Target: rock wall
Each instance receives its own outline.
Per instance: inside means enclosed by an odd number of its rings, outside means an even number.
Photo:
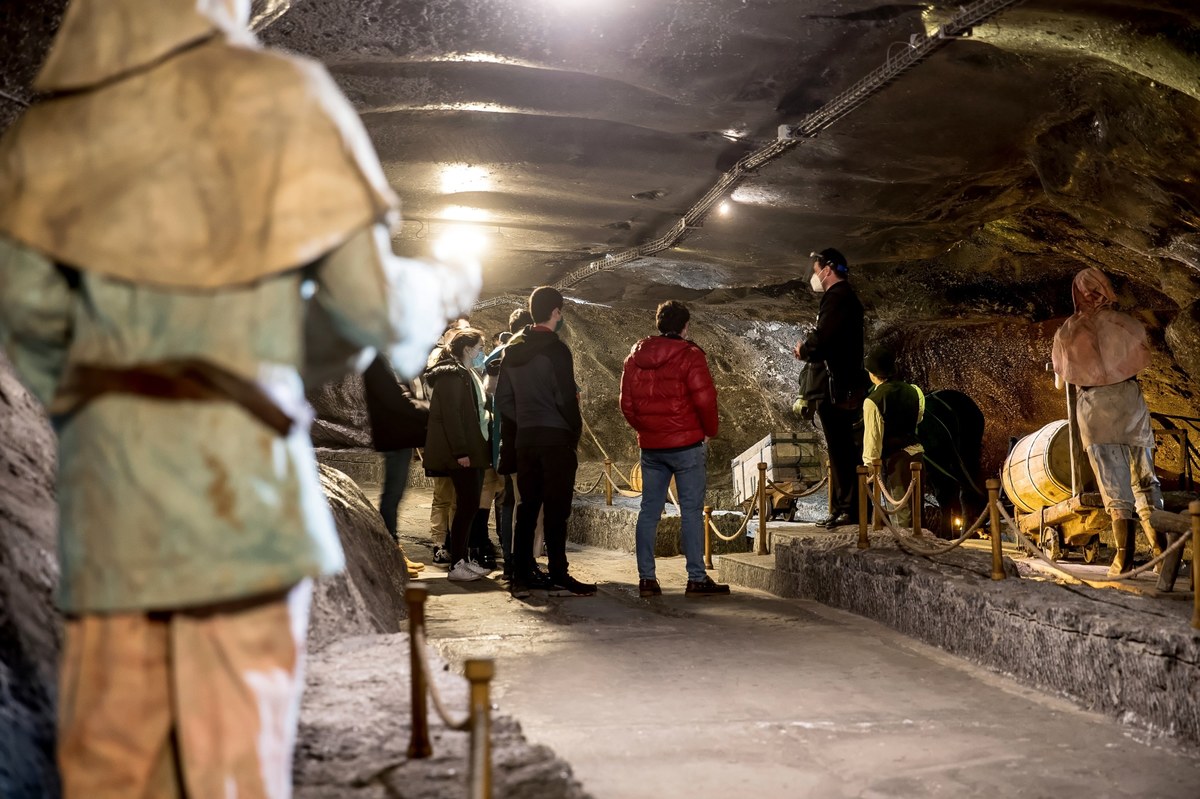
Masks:
[[[54,496],[56,441],[40,405],[19,383],[0,354],[0,796],[10,799],[38,799],[58,793],[53,753],[56,691],[55,671],[60,643],[60,622],[52,597],[59,576],[55,553],[57,514]]]

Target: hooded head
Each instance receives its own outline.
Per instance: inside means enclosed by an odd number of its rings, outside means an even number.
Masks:
[[[232,38],[251,39],[248,28],[251,0],[71,0],[47,58],[34,83],[34,89],[40,92],[57,92],[84,89],[116,78],[159,61],[176,51],[220,33]]]
[[[1116,302],[1116,294],[1109,280],[1103,272],[1095,268],[1086,268],[1078,273],[1074,279],[1072,286],[1072,296],[1076,313],[1092,313]]]

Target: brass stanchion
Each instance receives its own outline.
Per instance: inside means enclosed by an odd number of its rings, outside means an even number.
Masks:
[[[711,519],[713,510],[712,506],[705,505],[704,510],[704,562],[707,569],[712,569],[713,567],[711,548]]]
[[[872,526],[875,531],[881,530],[883,526],[882,509],[882,493],[879,481],[881,476],[882,463],[881,459],[873,459],[872,471],[876,479],[872,483],[872,499],[873,503],[872,518],[873,522]]]
[[[1003,580],[1006,576],[1003,568],[999,506],[1000,481],[992,477],[986,481],[990,514],[992,553],[992,568],[991,579],[996,580]]]
[[[922,463],[916,461],[910,465],[913,484],[913,494],[911,502],[912,510],[912,527],[914,536],[920,536],[922,531],[922,508],[923,504]]]
[[[611,506],[613,503],[613,487],[611,474],[612,468],[612,462],[611,458],[606,457],[604,462],[605,490],[605,497],[606,505]]]
[[[418,651],[417,642],[425,622],[425,603],[428,591],[423,587],[410,585],[405,592],[405,599],[408,606],[409,618],[410,644],[411,698],[412,715],[411,736],[407,751],[408,757],[414,759],[429,758],[432,754],[429,733],[427,699],[427,687],[421,660],[424,654]]]
[[[494,662],[490,659],[473,659],[465,661],[464,668],[465,675],[470,683],[470,735],[468,773],[468,799],[492,799],[492,789],[490,727],[490,681],[494,675]]]
[[[867,505],[867,479],[869,471],[868,466],[860,465],[856,468],[858,484],[858,502],[859,530],[858,549],[869,549]]]
[[[758,466],[759,476],[758,490],[759,510],[759,527],[756,539],[756,554],[761,555],[767,554],[767,541],[766,543],[768,510],[767,481],[766,475],[767,467],[766,462],[759,462]]]
[[[1200,517],[1200,501],[1192,501],[1189,506],[1192,522],[1192,567],[1194,599],[1194,611],[1192,619],[1192,627],[1200,630],[1200,567]]]

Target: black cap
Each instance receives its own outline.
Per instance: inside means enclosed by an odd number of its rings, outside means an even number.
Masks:
[[[844,277],[848,274],[848,264],[846,258],[839,250],[832,248],[827,248],[818,252],[814,252],[810,254],[813,259],[824,265],[830,266],[840,275]]]
[[[898,374],[895,355],[892,351],[882,346],[876,346],[869,351],[864,360],[864,366],[869,372],[882,379],[890,379]]]

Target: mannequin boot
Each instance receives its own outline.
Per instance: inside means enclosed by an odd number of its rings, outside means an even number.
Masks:
[[[1165,532],[1156,531],[1149,520],[1142,520],[1139,525],[1149,541],[1153,559],[1159,557],[1168,544]],[[1157,575],[1162,573],[1162,565],[1161,563],[1154,566],[1154,571]]]
[[[1116,555],[1107,573],[1109,577],[1114,577],[1128,570],[1133,564],[1133,559],[1136,542],[1136,530],[1131,519],[1121,519],[1113,518],[1112,523],[1114,542],[1116,546]]]

